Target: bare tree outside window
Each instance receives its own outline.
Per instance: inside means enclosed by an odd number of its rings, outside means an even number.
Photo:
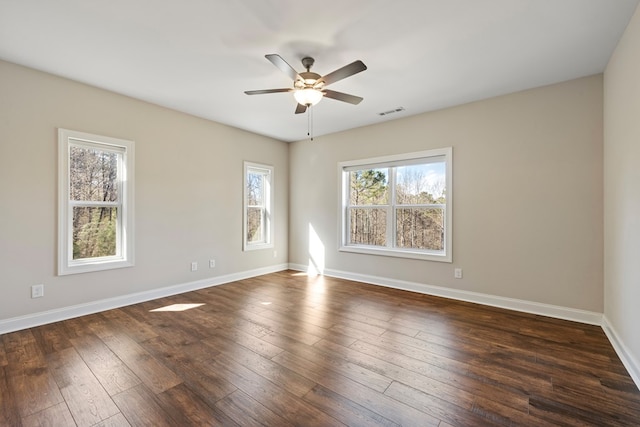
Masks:
[[[396,205],[403,205],[395,208],[396,230],[396,245],[400,248],[411,248],[433,250],[439,251],[444,249],[444,227],[445,181],[444,174],[437,171],[444,170],[444,163],[430,163],[418,165],[396,167],[396,185],[395,189]]]
[[[379,246],[386,246],[387,210],[384,206],[388,205],[389,194],[388,179],[388,169],[371,169],[367,170],[351,171],[350,176],[350,243]]]
[[[265,190],[265,177],[263,173],[247,172],[247,225],[246,230],[247,234],[246,238],[249,243],[262,242],[265,240],[264,232],[265,216],[266,215],[264,202]]]
[[[79,146],[71,146],[69,159],[70,171],[69,177],[70,191],[70,200],[74,204],[72,208],[73,226],[73,259],[80,259],[110,256],[116,255],[117,241],[117,222],[118,214],[117,207],[110,204],[118,201],[118,153]]]

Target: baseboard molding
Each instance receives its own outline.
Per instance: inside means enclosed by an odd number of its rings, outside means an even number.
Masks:
[[[620,338],[618,334],[609,321],[607,317],[603,315],[602,324],[602,328],[628,372],[638,388],[640,390],[640,364],[626,346]]]
[[[404,290],[480,304],[561,319],[600,326],[602,319],[601,313],[516,299],[497,296],[475,292],[454,289],[414,282],[404,281],[388,278],[336,270],[325,269],[323,275]],[[308,271],[307,266],[296,264],[289,264],[289,269],[300,271]]]
[[[103,311],[151,300],[187,292],[249,278],[285,270],[289,267],[286,263],[277,265],[214,277],[167,287],[100,300],[82,304],[11,318],[0,321],[0,334],[16,331]]]

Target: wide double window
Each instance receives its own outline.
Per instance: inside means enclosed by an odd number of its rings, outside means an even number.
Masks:
[[[344,251],[451,262],[452,176],[452,148],[446,148],[413,153],[339,163],[342,185],[342,194],[340,218],[341,224],[341,241],[340,250]]]
[[[249,162],[244,162],[244,250],[260,249],[273,247],[272,234],[273,236],[273,223],[272,219],[273,215],[273,191],[272,187],[273,175],[273,167]]]
[[[59,129],[59,233],[58,274],[62,275],[124,267],[133,266],[133,142],[124,140],[63,129]]]

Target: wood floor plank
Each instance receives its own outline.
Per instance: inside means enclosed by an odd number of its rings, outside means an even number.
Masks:
[[[168,389],[181,383],[182,381],[177,375],[156,360],[141,346],[131,338],[124,334],[112,334],[108,331],[102,330],[95,330],[98,336],[125,364],[129,369],[135,372],[137,377],[155,393],[160,393]]]
[[[108,394],[74,348],[68,348],[48,355],[47,360],[49,368],[72,415],[78,426],[91,426],[119,413],[118,409]]]
[[[229,380],[216,370],[210,368],[210,364],[206,359],[202,360],[200,354],[188,352],[191,347],[184,348],[173,346],[162,339],[162,338],[158,337],[143,343],[144,347],[158,359],[178,375],[187,386],[201,396],[202,399],[212,406],[219,400],[232,393],[237,389]],[[202,346],[207,347],[204,343]]]
[[[233,384],[255,400],[272,410],[295,425],[319,426],[325,426],[329,425],[336,426],[343,424],[290,393],[284,388],[273,383],[257,373],[222,354],[214,363],[215,368],[226,373]]]
[[[95,424],[95,427],[130,427],[131,425],[127,420],[122,413],[119,413],[99,423]]]
[[[6,370],[4,366],[0,366],[0,426],[17,426],[21,425],[19,409],[16,400],[17,396],[13,393],[9,386],[7,379]]]
[[[465,395],[466,404],[474,400],[474,396],[484,396],[489,395],[503,405],[519,411],[526,412],[528,407],[528,395],[524,393],[518,393],[513,390],[506,390],[484,380],[473,377],[459,371],[459,367],[451,369],[450,364],[439,362],[440,357],[429,353],[417,356],[420,360],[407,356],[404,351],[396,346],[390,348],[388,343],[380,347],[367,343],[359,342],[351,348],[373,358],[359,357],[362,362],[385,370],[387,375],[410,386],[427,393],[437,391],[441,397],[451,396],[449,400],[453,403]]]
[[[391,384],[392,379],[372,370],[352,362],[331,351],[323,351],[318,347],[308,348],[303,345],[299,345],[284,352],[273,358],[274,361],[285,366],[289,363],[295,363],[304,360],[307,366],[304,375],[319,383],[321,378],[326,379],[332,374],[336,374],[342,377],[348,378],[381,393]]]
[[[180,426],[162,406],[158,403],[156,395],[143,384],[140,384],[113,396],[115,402],[131,426],[175,427]]]
[[[8,363],[7,356],[6,358],[6,353],[4,345],[3,340],[0,339],[0,367],[3,367],[7,365]]]
[[[65,328],[59,322],[51,324],[45,325],[31,330],[35,339],[44,355],[50,354],[59,351],[72,347],[72,345],[68,338]]]
[[[200,395],[191,390],[188,385],[182,383],[163,392],[158,395],[158,399],[165,411],[169,413],[177,424],[183,426],[191,425],[206,426],[227,426],[232,427],[238,425],[229,417],[226,414],[215,407],[207,404]]]
[[[102,312],[103,316],[113,324],[118,324],[121,328],[126,329],[128,335],[138,342],[146,340],[158,336],[158,333],[149,325],[143,321],[139,321],[131,316],[122,309],[115,309]]]
[[[280,321],[272,319],[268,317],[245,310],[239,310],[238,314],[247,320],[253,322],[263,325],[272,331],[276,331],[280,334],[299,342],[310,345],[311,345],[323,338],[312,333],[314,332],[309,332],[298,324],[282,320]]]
[[[72,416],[65,403],[60,403],[23,418],[22,423],[22,427],[75,427],[76,424]]]
[[[241,390],[237,390],[217,402],[215,406],[235,421],[239,426],[248,427],[276,426],[289,427],[296,425],[272,411],[255,400]]]
[[[92,334],[88,334],[81,337],[71,339],[74,347],[100,383],[111,396],[136,386],[142,382],[135,373],[127,367],[107,346],[104,342]]]
[[[262,339],[234,328],[224,327],[226,328],[218,328],[212,331],[212,337],[208,339],[211,347],[215,348],[216,346],[214,342],[219,339],[227,340],[250,350],[268,359],[274,357],[284,351],[283,349]]]
[[[55,381],[49,372],[46,361],[29,329],[8,334],[2,336],[5,347],[8,363],[4,370],[6,374],[6,382],[13,395],[21,418],[35,414],[45,409],[63,402],[64,400]]]
[[[375,412],[368,409],[341,395],[323,387],[321,385],[317,385],[304,396],[304,399],[346,425],[353,426],[369,427],[380,426],[390,427],[395,426],[399,427],[400,425],[390,420]]]
[[[619,426],[640,425],[640,392],[600,327],[323,276],[310,277],[295,271],[281,271],[0,336],[0,426],[41,425],[94,425],[99,427],[153,425],[395,426]],[[184,311],[153,311],[186,303],[202,304]]]
[[[384,418],[403,426],[437,426],[440,420],[414,408],[393,399],[360,383],[322,366],[316,366],[304,358],[287,352],[276,357],[278,362],[301,374],[309,377],[325,388],[338,394],[371,412],[379,414]]]
[[[436,397],[398,382],[394,382],[385,392],[386,395],[426,413],[429,414],[439,420],[443,420],[454,425],[475,426],[482,426],[503,425],[503,423],[494,421],[485,417],[477,416],[469,411],[459,409],[454,407],[449,403]]]
[[[241,346],[236,345],[232,341],[219,339],[214,340],[204,340],[204,343],[208,344],[217,348],[220,352],[241,365],[246,366],[253,371],[263,377],[276,384],[287,384],[287,391],[296,396],[301,397],[307,393],[315,384],[315,383],[277,363]]]

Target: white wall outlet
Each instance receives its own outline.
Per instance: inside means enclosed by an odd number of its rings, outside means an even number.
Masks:
[[[461,268],[455,268],[454,271],[454,278],[458,279],[462,279],[463,276],[463,272]]]
[[[277,256],[277,250],[274,250],[273,253],[273,257],[276,258]]]
[[[42,284],[38,284],[36,285],[32,285],[31,288],[31,298],[39,298],[44,296],[44,285]]]
[[[210,259],[209,262],[209,268],[214,268],[216,267],[216,263],[215,259]]]
[[[191,271],[194,272],[198,270],[198,263],[196,262],[191,262]]]

